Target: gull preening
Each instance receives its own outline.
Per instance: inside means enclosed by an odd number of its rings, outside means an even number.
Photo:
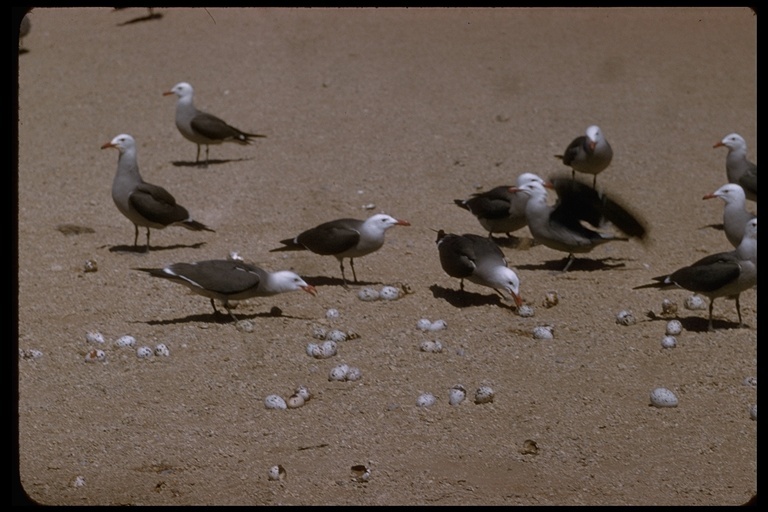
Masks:
[[[191,263],[175,263],[162,268],[137,268],[133,270],[143,271],[154,277],[162,278],[185,286],[198,295],[209,298],[215,314],[219,314],[214,301],[218,299],[235,322],[239,321],[232,312],[229,301],[244,300],[256,297],[267,297],[282,293],[303,290],[312,295],[316,294],[315,287],[307,283],[298,275],[290,270],[270,272],[252,264],[236,260],[226,259],[224,260],[208,260]]]
[[[215,231],[205,225],[192,219],[188,211],[176,201],[172,194],[162,187],[145,182],[139,172],[135,140],[131,135],[121,134],[101,146],[101,149],[116,148],[119,152],[117,169],[112,186],[112,197],[119,211],[135,225],[134,247],[137,247],[139,226],[146,227],[146,251],[150,250],[150,228],[163,229],[172,225],[180,226],[193,231]]]
[[[209,146],[221,144],[225,142],[231,142],[243,145],[251,144],[253,138],[263,138],[267,135],[248,133],[230,125],[221,119],[211,114],[198,110],[193,103],[194,90],[190,84],[185,82],[180,82],[170,90],[163,93],[163,95],[170,95],[174,94],[178,97],[176,105],[175,123],[181,134],[187,139],[197,145],[196,163],[199,163],[200,151],[200,146],[205,144],[206,150],[205,164],[208,165]]]
[[[376,214],[365,220],[347,218],[330,221],[304,231],[292,238],[281,240],[282,246],[269,252],[285,251],[308,250],[316,254],[335,256],[339,262],[344,287],[347,287],[343,259],[348,258],[352,269],[354,282],[358,283],[353,260],[379,250],[384,244],[386,231],[395,226],[411,226],[408,221],[398,219],[386,214]]]

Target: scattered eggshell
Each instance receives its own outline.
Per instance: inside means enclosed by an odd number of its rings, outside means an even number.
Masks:
[[[748,386],[757,387],[757,377],[753,376],[748,376],[750,377],[746,377],[743,381],[743,384]]]
[[[78,487],[83,487],[85,484],[85,478],[82,476],[77,476],[72,483],[73,487],[80,488]]]
[[[335,319],[339,318],[340,314],[338,310],[337,309],[331,308],[326,311],[326,318],[329,319]]]
[[[286,408],[293,409],[301,407],[305,404],[305,399],[300,395],[295,393],[289,397],[286,401]]]
[[[666,388],[661,387],[653,390],[650,395],[650,400],[651,404],[657,407],[676,407],[678,404],[678,399],[676,395],[670,390]]]
[[[87,332],[86,335],[86,341],[90,343],[103,344],[105,341],[103,335],[99,332],[94,332]]]
[[[707,309],[707,304],[705,300],[699,295],[694,294],[686,298],[684,305],[685,305],[686,309],[693,310],[702,310]]]
[[[447,322],[441,319],[440,319],[431,323],[428,329],[428,330],[433,331],[443,330],[447,328]]]
[[[244,320],[239,320],[236,324],[235,328],[240,332],[244,332],[249,333],[254,331],[255,327],[253,322],[247,319],[242,319]],[[275,314],[271,311],[272,316],[280,316],[281,313]]]
[[[98,271],[98,265],[96,261],[91,259],[84,261],[84,265],[83,270],[86,273],[94,272]]]
[[[328,358],[333,356],[337,354],[337,343],[332,340],[327,340],[320,345],[321,358]]]
[[[321,340],[324,340],[326,337],[326,329],[320,326],[314,326],[313,329],[312,334],[313,338]]]
[[[533,317],[535,314],[534,308],[529,305],[525,304],[522,304],[517,310],[518,315],[522,317]]]
[[[284,399],[277,395],[273,394],[266,397],[264,402],[265,408],[270,409],[277,409],[281,410],[287,408],[287,405]]]
[[[161,343],[157,345],[156,346],[154,352],[155,356],[166,357],[170,355],[170,353],[168,348],[165,344]]]
[[[229,260],[238,261],[244,261],[244,259],[240,256],[238,252],[234,251],[230,251],[228,258]]]
[[[86,354],[85,358],[85,362],[102,362],[106,361],[106,353],[99,349],[92,349]]]
[[[521,454],[528,455],[535,455],[539,453],[539,448],[535,440],[528,439],[523,442],[523,448],[520,450]]]
[[[441,341],[436,341],[426,340],[421,342],[420,346],[420,350],[424,352],[437,353],[442,352],[443,347]]]
[[[756,421],[757,417],[757,404],[752,404],[749,409],[750,420],[751,419]]]
[[[661,306],[662,314],[669,315],[676,314],[678,310],[677,303],[669,299],[665,298],[662,302]]]
[[[432,323],[433,322],[426,318],[422,318],[417,321],[417,327],[418,329],[423,331],[430,330]]]
[[[559,297],[556,291],[547,291],[544,298],[541,304],[546,308],[550,308],[556,306],[559,302]]]
[[[312,396],[312,395],[308,387],[304,385],[301,385],[296,388],[295,393],[296,394],[300,396],[306,401],[308,401]]]
[[[392,286],[383,286],[379,292],[380,298],[384,300],[395,300],[400,298],[400,290]]]
[[[349,370],[349,366],[345,364],[341,364],[331,369],[329,376],[329,381],[342,381],[346,380],[347,374]]]
[[[476,391],[474,401],[477,404],[483,404],[493,402],[495,393],[491,387],[487,386],[480,386]]]
[[[369,481],[371,476],[371,470],[364,465],[355,465],[351,467],[352,476],[352,480],[356,482],[364,483]]]
[[[669,335],[667,335],[662,338],[661,344],[662,348],[675,348],[677,345],[677,341],[675,336]]]
[[[457,384],[449,389],[449,396],[448,400],[450,405],[458,405],[464,401],[466,397],[466,389],[461,384]]]
[[[436,403],[436,398],[433,394],[429,393],[422,393],[417,399],[417,407],[430,407]]]
[[[142,346],[137,349],[137,357],[140,358],[148,358],[152,356],[153,355],[153,351],[150,347],[146,346]]]
[[[115,341],[115,345],[119,347],[132,347],[136,345],[136,340],[133,336],[125,335],[120,337]]]
[[[336,342],[342,342],[347,340],[347,334],[339,329],[332,329],[326,333],[325,339],[330,340]]]
[[[553,327],[546,325],[540,325],[542,326],[537,326],[533,328],[533,339],[554,339]]]
[[[616,319],[616,323],[622,325],[627,326],[636,324],[637,321],[632,312],[626,310],[622,310],[617,314]]]
[[[349,368],[345,376],[345,380],[348,381],[356,381],[361,379],[362,377],[362,373],[359,367],[349,367]]]
[[[358,298],[363,301],[377,301],[380,297],[380,293],[375,289],[370,287],[366,287],[358,290]]]
[[[679,335],[682,331],[682,323],[678,320],[671,320],[667,323],[666,330],[666,334],[672,336]]]
[[[287,477],[287,473],[285,469],[282,465],[276,465],[268,468],[268,479],[271,481],[278,481],[283,480]]]
[[[40,358],[44,355],[41,351],[34,349],[30,349],[24,350],[20,348],[19,351],[19,357],[22,359],[36,359]]]

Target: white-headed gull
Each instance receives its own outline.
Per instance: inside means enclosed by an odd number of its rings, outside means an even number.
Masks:
[[[233,319],[238,321],[230,308],[229,301],[271,296],[282,293],[303,290],[313,295],[317,294],[315,287],[306,283],[300,276],[291,271],[282,271],[270,272],[254,265],[238,260],[228,259],[224,260],[209,260],[190,263],[175,263],[162,268],[137,268],[133,270],[147,272],[152,276],[162,278],[185,286],[198,295],[209,298],[215,313],[219,313],[213,300],[219,300]]]
[[[163,93],[163,95],[178,95],[176,106],[175,122],[178,129],[183,136],[197,145],[196,163],[199,163],[200,145],[206,145],[206,166],[208,162],[209,145],[221,144],[225,142],[232,142],[244,145],[250,144],[253,138],[262,138],[266,135],[248,133],[233,127],[218,117],[199,110],[194,106],[193,99],[194,91],[191,85],[185,82],[180,82],[170,90]]]
[[[507,293],[514,301],[517,308],[522,305],[519,287],[520,283],[518,276],[512,269],[508,268],[508,264],[501,249],[488,237],[472,234],[459,235],[455,234],[447,234],[440,229],[436,241],[441,265],[443,269],[449,276],[460,279],[460,289],[464,290],[464,279],[481,286],[490,287],[499,294],[502,298],[506,298],[501,290]]]
[[[738,247],[733,251],[717,253],[705,257],[688,266],[683,267],[669,274],[652,278],[656,282],[636,287],[634,289],[649,288],[669,289],[677,287],[706,296],[710,299],[708,329],[713,331],[713,303],[716,298],[725,297],[735,300],[739,323],[739,327],[743,325],[739,299],[740,293],[757,285],[757,218],[753,218],[746,223],[744,238]]]
[[[727,239],[734,247],[738,247],[742,241],[746,226],[748,221],[757,216],[746,209],[746,200],[744,191],[742,187],[736,184],[729,183],[722,186],[714,192],[703,196],[703,199],[721,198],[724,202],[723,217],[723,225],[725,233]]]
[[[713,148],[724,147],[728,147],[728,152],[726,158],[726,170],[728,181],[739,185],[745,190],[746,198],[756,202],[757,188],[757,165],[747,160],[747,145],[745,139],[737,133],[732,133],[727,135],[719,142],[714,144]]]
[[[462,200],[458,199],[454,200],[455,204],[473,214],[478,220],[482,227],[489,231],[489,237],[496,233],[505,233],[509,237],[511,233],[526,226],[525,207],[529,196],[525,194],[510,192],[510,186],[502,185],[483,192],[473,194],[470,198]],[[544,183],[543,179],[532,173],[521,173],[516,180],[516,186],[521,186],[532,181],[537,181]]]
[[[574,139],[567,147],[563,155],[554,155],[563,161],[563,163],[572,169],[572,177],[575,177],[575,172],[578,172],[593,175],[593,187],[595,187],[597,175],[607,168],[611,162],[613,155],[613,150],[599,127],[595,125],[591,125],[586,130],[585,134]]]
[[[568,253],[568,261],[562,272],[567,272],[573,262],[575,253],[588,253],[597,246],[612,241],[626,241],[630,238],[644,239],[647,233],[643,222],[626,208],[604,194],[576,180],[568,178],[553,178],[545,185],[556,190],[558,199],[555,205],[548,205],[548,191],[542,183],[532,182],[520,187],[512,187],[513,191],[528,194],[530,197],[526,205],[526,216],[529,229],[535,241],[552,249]],[[585,226],[582,220],[597,228],[609,223],[628,236],[620,236],[612,233],[596,231]]]
[[[145,182],[139,172],[135,140],[130,134],[119,134],[109,142],[102,145],[100,149],[115,148],[119,151],[117,169],[112,186],[112,197],[119,211],[135,225],[134,248],[137,245],[139,226],[146,227],[146,252],[150,247],[150,228],[163,229],[168,226],[175,225],[196,231],[214,231],[203,224],[192,219],[188,211],[176,201],[172,194],[162,187]]]
[[[308,250],[316,254],[334,256],[339,262],[342,276],[343,286],[347,285],[343,260],[348,257],[352,271],[355,284],[357,280],[353,260],[374,252],[381,248],[384,244],[386,231],[395,226],[411,226],[408,221],[398,219],[386,214],[376,214],[365,220],[346,218],[326,222],[304,231],[292,238],[281,240],[282,246],[269,252],[297,250]]]

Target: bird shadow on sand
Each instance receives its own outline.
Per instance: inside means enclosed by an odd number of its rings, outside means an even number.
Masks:
[[[571,265],[567,273],[578,271],[588,271],[588,272],[614,269],[626,267],[626,263],[619,259],[608,257],[602,259],[576,258]],[[529,264],[515,265],[515,269],[528,270],[548,270],[555,273],[561,273],[567,264],[568,258],[556,260],[550,260],[540,264]]]
[[[231,324],[236,327],[236,321],[226,312],[220,311],[216,313],[211,312],[191,315],[184,317],[171,319],[139,321],[136,323],[145,323],[149,325],[172,325],[193,323],[197,322],[201,323],[216,324]],[[245,320],[252,320],[258,318],[284,318],[300,320],[311,320],[308,318],[298,317],[284,314],[279,308],[274,307],[269,311],[247,314],[240,312],[233,311],[238,321]]]
[[[166,246],[151,246],[149,251],[146,250],[146,246],[122,245],[118,245],[109,247],[109,251],[115,253],[147,254],[151,252],[173,250],[184,248],[191,248],[196,249],[201,247],[207,243],[205,242],[198,242],[198,243],[186,245],[184,244],[178,244]],[[100,248],[108,247],[106,246],[101,246]]]
[[[158,13],[151,13],[144,16],[134,18],[117,24],[117,26],[124,26],[133,24],[162,18],[164,14]]]
[[[510,305],[503,302],[499,296],[495,294],[481,294],[465,290],[446,288],[436,284],[429,286],[434,298],[444,300],[456,308],[462,308],[479,306],[494,305],[508,309],[513,309]]]
[[[325,276],[301,276],[307,283],[316,287],[325,286],[334,286],[345,287],[344,281],[340,278]],[[365,281],[359,281],[347,281],[347,288],[352,289],[367,286],[381,285],[381,282]]]
[[[720,231],[724,231],[724,224],[722,223],[713,223],[715,224],[711,224],[705,225],[699,228],[699,230],[708,229],[714,229]]]
[[[536,245],[534,239],[527,237],[517,237],[513,235],[508,237],[504,236],[500,237],[493,236],[489,238],[497,245],[501,247],[518,250],[527,250]]]
[[[234,162],[242,162],[246,161],[253,160],[253,158],[240,158],[238,159],[211,159],[207,162],[177,161],[171,161],[172,165],[176,167],[202,168],[204,169],[212,165],[220,165],[229,163]]]
[[[693,316],[683,317],[671,315],[663,316],[659,315],[652,311],[647,311],[645,321],[658,321],[666,323],[673,319],[679,320],[682,326],[685,331],[700,333],[704,333],[709,332],[709,322],[705,312],[705,316]],[[713,330],[751,329],[748,325],[740,326],[738,322],[713,318]]]

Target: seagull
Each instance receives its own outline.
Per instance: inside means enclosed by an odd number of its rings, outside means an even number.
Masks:
[[[230,309],[229,300],[243,300],[255,297],[266,297],[292,291],[303,290],[313,295],[317,294],[315,287],[306,283],[300,276],[291,271],[270,272],[252,264],[237,260],[225,259],[223,260],[208,260],[191,263],[175,263],[162,268],[135,268],[134,270],[146,272],[152,276],[162,278],[188,287],[193,293],[209,298],[215,314],[220,314],[213,300],[219,300],[236,323],[238,320]]]
[[[442,268],[449,276],[460,279],[460,289],[464,291],[464,279],[482,286],[490,287],[503,298],[506,298],[500,290],[507,292],[512,298],[518,308],[522,305],[519,289],[520,283],[518,276],[508,265],[503,253],[499,246],[487,237],[474,234],[447,234],[440,229],[436,241]]]
[[[724,201],[723,219],[723,223],[725,234],[728,240],[734,247],[738,247],[742,240],[744,234],[747,221],[757,216],[746,209],[746,199],[744,190],[741,186],[731,183],[722,186],[713,193],[703,196],[704,200],[719,197]]]
[[[512,232],[516,231],[526,226],[525,208],[529,195],[510,192],[510,186],[502,185],[480,193],[473,194],[470,198],[462,200],[458,199],[454,200],[455,204],[473,214],[484,228],[489,232],[489,237],[492,237],[493,233],[506,233],[509,238]],[[537,181],[544,183],[543,179],[532,173],[522,173],[517,177],[516,186],[521,186],[532,181]]]
[[[568,146],[563,155],[554,155],[558,158],[562,160],[564,164],[570,166],[572,170],[572,178],[575,178],[575,171],[587,174],[593,174],[593,187],[595,187],[597,175],[608,167],[611,162],[613,154],[612,148],[604,136],[600,128],[595,125],[591,125],[586,130],[585,134],[574,139]]]
[[[134,247],[137,247],[139,226],[146,227],[146,252],[150,250],[150,228],[161,229],[171,225],[178,225],[194,231],[215,231],[203,224],[192,219],[186,209],[177,203],[174,197],[164,188],[145,182],[140,175],[137,160],[135,140],[131,135],[121,134],[101,146],[101,149],[116,148],[119,152],[117,169],[112,186],[112,197],[119,211],[135,225]]]
[[[748,199],[756,202],[757,186],[757,165],[747,160],[747,146],[746,142],[742,136],[736,133],[727,134],[720,142],[714,144],[713,148],[724,147],[728,147],[728,153],[726,157],[726,169],[728,181],[742,186]]]
[[[757,284],[757,218],[753,218],[746,223],[744,237],[738,247],[732,251],[708,255],[690,265],[679,269],[670,274],[653,278],[655,282],[639,286],[633,289],[649,288],[668,289],[677,287],[706,296],[710,301],[708,330],[714,331],[712,317],[714,299],[721,297],[735,299],[740,328],[744,326],[741,315],[739,298],[741,293]]]
[[[646,238],[647,230],[641,220],[615,201],[591,187],[573,179],[563,177],[550,179],[546,186],[537,182],[531,182],[519,187],[511,187],[512,191],[526,194],[530,196],[525,210],[528,226],[535,241],[555,250],[567,252],[569,256],[563,272],[567,272],[574,260],[574,253],[587,253],[597,246],[612,241],[627,241],[630,237],[642,239]],[[597,228],[610,222],[627,236],[596,231],[583,225],[582,220]],[[547,188],[554,188],[559,196],[555,205],[550,206],[547,201],[548,197]]]
[[[354,258],[358,258],[374,252],[381,248],[384,244],[386,231],[395,226],[411,226],[408,221],[398,219],[386,214],[376,214],[363,221],[355,219],[347,218],[330,221],[304,231],[295,237],[280,241],[284,245],[269,252],[299,250],[308,250],[316,254],[335,256],[339,262],[344,287],[347,287],[343,258],[349,258],[353,274],[354,282],[357,283],[354,265]]]
[[[174,94],[178,96],[176,107],[175,123],[178,129],[183,136],[197,145],[196,163],[199,163],[200,147],[203,143],[206,147],[206,167],[208,163],[209,145],[220,144],[224,142],[232,142],[244,145],[250,144],[253,138],[263,138],[267,135],[247,133],[235,128],[216,116],[200,111],[194,106],[193,99],[194,91],[191,85],[185,82],[180,82],[170,90],[163,93],[165,96]]]

